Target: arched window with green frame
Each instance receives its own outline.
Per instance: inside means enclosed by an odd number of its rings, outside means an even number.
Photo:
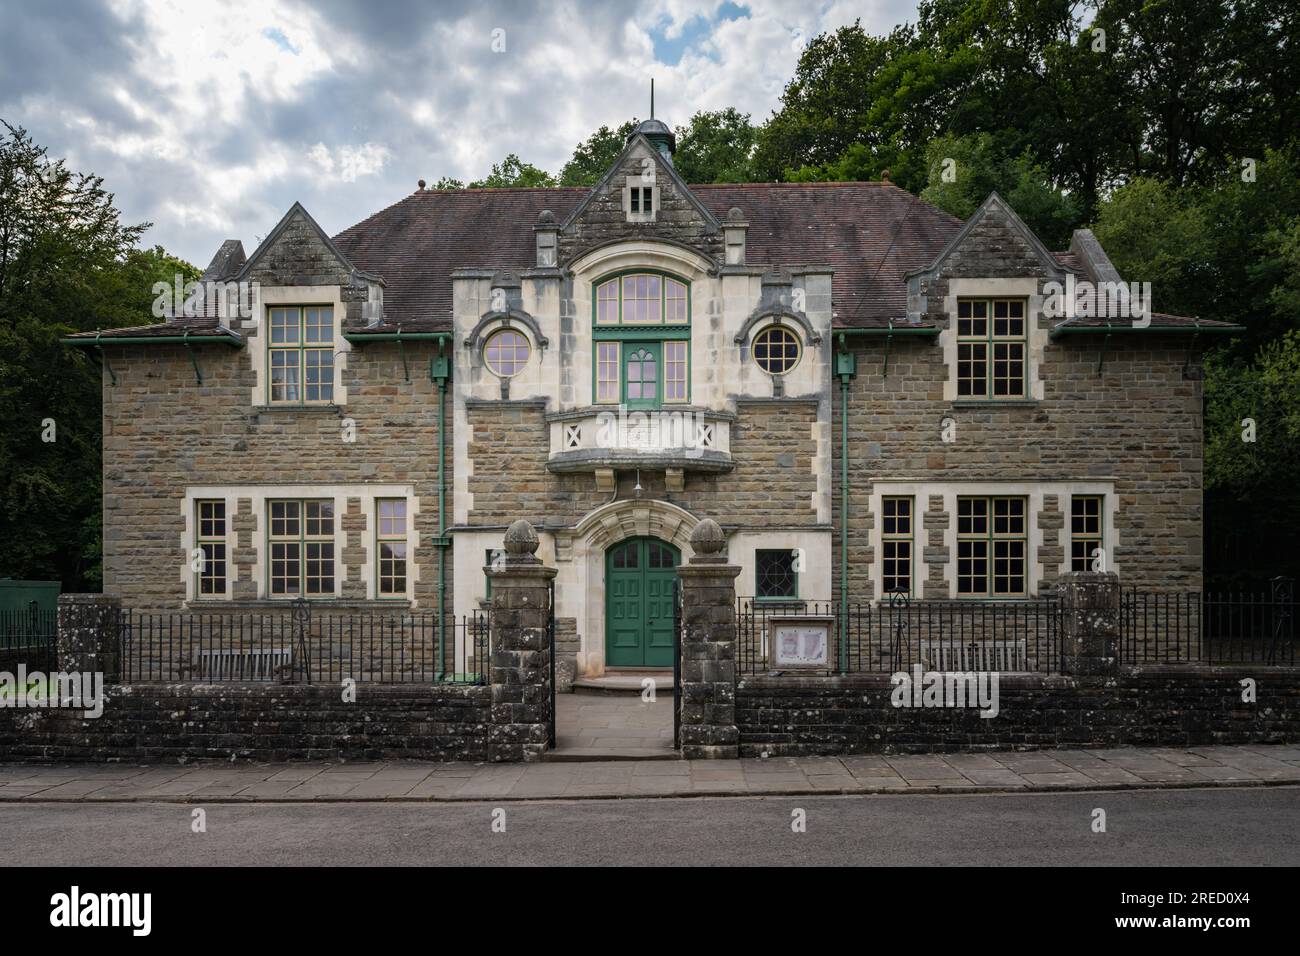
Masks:
[[[593,285],[593,401],[599,404],[626,404],[631,407],[651,408],[690,401],[690,282],[676,275],[650,270],[628,270],[600,277]]]

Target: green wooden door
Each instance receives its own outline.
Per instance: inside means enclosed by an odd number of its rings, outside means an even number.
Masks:
[[[606,665],[613,667],[671,667],[673,647],[673,584],[680,555],[672,546],[653,538],[637,538],[628,540],[608,550],[606,559]]]
[[[656,408],[660,406],[662,395],[662,344],[658,342],[634,342],[626,342],[623,349],[623,402],[630,408]]]

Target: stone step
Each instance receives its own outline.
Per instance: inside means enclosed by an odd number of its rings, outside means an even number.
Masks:
[[[665,670],[607,671],[602,677],[577,677],[572,684],[575,693],[626,695],[639,695],[642,691],[643,678],[650,677],[656,681],[656,694],[671,693],[674,686],[672,669]]]
[[[681,760],[680,751],[661,747],[607,749],[597,748],[569,747],[546,751],[542,757],[543,761],[552,762],[630,761],[645,761]]]

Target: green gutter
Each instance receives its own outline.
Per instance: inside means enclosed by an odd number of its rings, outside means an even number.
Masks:
[[[1245,326],[1237,325],[1215,326],[1157,326],[1137,327],[1130,325],[1107,325],[1096,326],[1068,325],[1057,326],[1050,331],[1049,338],[1054,340],[1064,335],[1099,334],[1105,335],[1118,334],[1191,334],[1195,335],[1216,334],[1234,334],[1247,331]]]
[[[937,337],[942,330],[936,327],[919,328],[915,327],[894,328],[891,321],[891,326],[886,328],[841,328],[833,330],[833,334],[842,338],[849,337],[884,336],[888,338],[900,335],[911,335],[929,337]]]
[[[242,339],[231,336],[203,336],[187,340],[188,334],[184,336],[112,336],[101,340],[98,335],[94,338],[64,337],[60,339],[61,344],[79,347],[95,347],[102,348],[108,345],[134,345],[157,344],[189,345],[202,344],[224,344],[236,348],[242,348],[246,345]]]
[[[399,342],[427,340],[432,341],[451,340],[453,334],[449,332],[409,332],[381,333],[343,332],[343,338],[347,341],[359,344],[390,341]]]

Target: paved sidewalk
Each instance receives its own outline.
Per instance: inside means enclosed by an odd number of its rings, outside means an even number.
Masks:
[[[152,765],[0,765],[0,801],[122,802],[472,801],[640,797],[942,792],[1042,791],[1300,784],[1300,746],[1145,749],[1072,750],[920,756],[866,756],[751,759],[732,761],[621,761],[518,764],[422,763],[344,763]]]

